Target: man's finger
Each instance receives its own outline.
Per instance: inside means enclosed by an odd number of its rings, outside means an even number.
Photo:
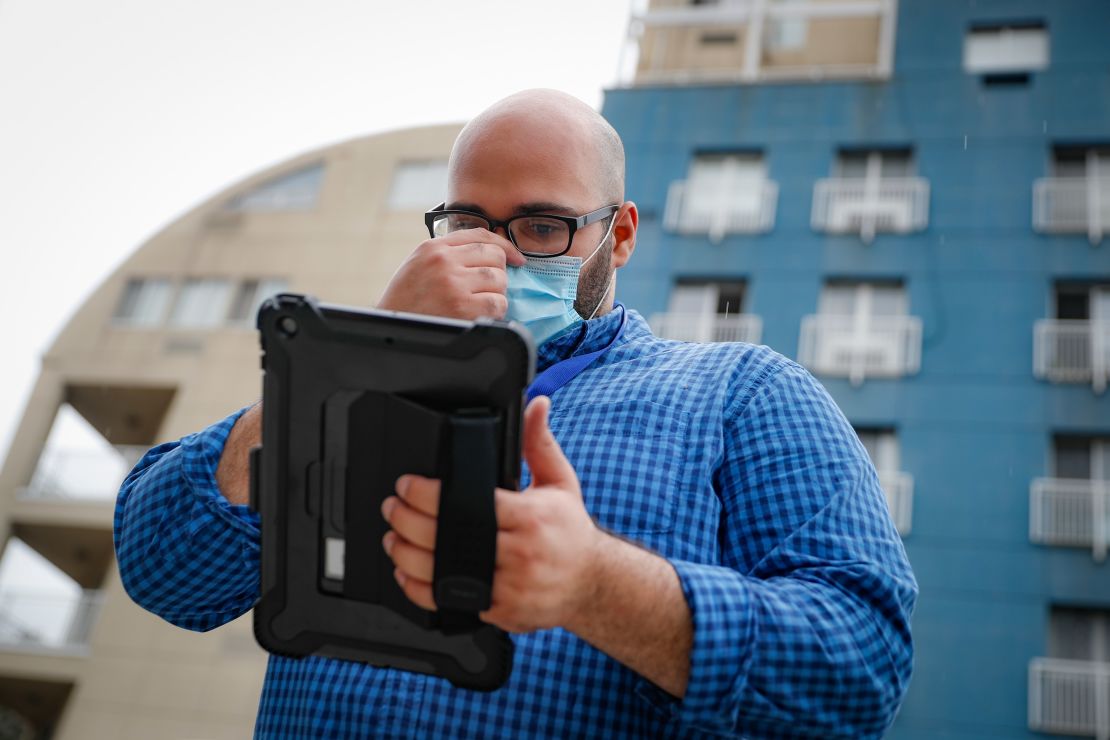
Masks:
[[[434,555],[430,550],[413,545],[399,536],[397,532],[391,531],[383,539],[383,547],[397,568],[410,578],[431,582],[434,576]]]
[[[407,576],[399,569],[395,569],[394,576],[407,598],[418,606],[433,612],[436,608],[431,583]]]
[[[429,516],[434,517],[438,516],[438,510],[440,495],[440,480],[411,474],[407,474],[398,478],[395,484],[395,489],[398,495],[408,505]]]
[[[524,265],[524,258],[510,240],[486,229],[478,228],[457,231],[438,238],[442,243],[452,246],[462,246],[473,243],[484,243],[499,247],[503,250],[508,263],[514,265]]]
[[[490,267],[504,269],[509,255],[504,245],[485,242],[472,242],[458,247],[461,264],[467,267]],[[516,251],[509,243],[508,247]]]
[[[563,483],[574,483],[576,479],[575,472],[548,427],[548,411],[550,407],[550,399],[545,396],[537,396],[526,408],[524,416],[524,428],[522,444],[524,458],[527,462],[532,474],[533,486],[556,485]]]
[[[395,497],[389,497],[383,502],[382,507],[383,518],[388,522],[393,530],[405,540],[416,545],[430,550],[434,549],[437,530],[437,519],[422,512],[408,505],[405,501]]]
[[[495,515],[499,531],[498,538],[498,557],[500,558],[502,551],[502,538],[505,532],[527,528],[528,524],[531,520],[530,507],[526,497],[519,492],[497,488],[495,492]]]

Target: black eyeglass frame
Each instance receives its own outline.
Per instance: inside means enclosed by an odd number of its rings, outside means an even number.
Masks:
[[[453,214],[464,215],[483,220],[488,224],[488,230],[494,232],[497,228],[504,227],[506,235],[520,253],[528,257],[539,258],[551,258],[564,255],[571,249],[574,237],[577,230],[615,214],[621,208],[620,204],[609,205],[580,216],[570,216],[542,213],[532,213],[520,214],[503,221],[494,220],[482,214],[464,210],[445,209],[445,202],[425,213],[425,223],[431,238],[436,238],[434,223],[440,217]],[[566,223],[568,227],[568,239],[566,247],[558,253],[541,253],[526,251],[517,244],[508,225],[517,219],[541,217],[555,219]]]

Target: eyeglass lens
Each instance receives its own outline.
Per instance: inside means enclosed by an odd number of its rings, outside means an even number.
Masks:
[[[570,231],[568,224],[558,219],[541,216],[527,216],[513,219],[508,226],[511,240],[523,253],[542,254],[555,254],[563,252],[569,247]],[[474,228],[490,228],[490,223],[480,216],[465,214],[446,214],[433,221],[433,228],[436,236],[442,236],[456,231]]]

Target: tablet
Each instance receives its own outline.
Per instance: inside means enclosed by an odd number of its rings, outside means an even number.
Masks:
[[[254,631],[259,644],[272,653],[290,656],[324,655],[440,676],[461,687],[490,691],[505,683],[511,671],[513,646],[508,634],[479,620],[476,613],[489,607],[496,539],[493,487],[519,490],[521,425],[525,391],[534,376],[535,349],[528,331],[516,324],[489,320],[472,322],[321,304],[307,295],[283,294],[265,301],[256,319],[262,347],[263,391],[262,445],[251,456],[252,504],[261,518],[261,594],[254,610]],[[393,494],[396,479],[409,472],[443,480],[437,530],[434,592],[438,609],[433,613],[411,604],[395,581],[392,563],[380,544],[388,527],[379,510],[384,499]]]

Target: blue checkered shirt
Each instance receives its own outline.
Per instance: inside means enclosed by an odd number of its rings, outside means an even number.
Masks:
[[[913,663],[909,620],[918,589],[868,456],[831,398],[803,368],[768,349],[739,343],[697,344],[658,340],[637,313],[631,311],[625,335],[598,362],[554,394],[550,427],[579,474],[587,508],[599,524],[662,555],[677,571],[692,618],[694,633],[687,692],[680,701],[566,630],[552,629],[517,636],[512,678],[492,694],[455,688],[443,679],[335,659],[270,657],[258,711],[257,738],[437,737],[877,737],[889,726],[906,689]],[[248,507],[229,504],[216,487],[214,472],[237,413],[200,432],[150,450],[122,484],[115,516],[115,544],[123,583],[135,602],[176,625],[203,632],[248,612],[259,596],[259,519]],[[619,310],[564,332],[539,348],[539,369],[565,357],[603,347],[617,330]]]

